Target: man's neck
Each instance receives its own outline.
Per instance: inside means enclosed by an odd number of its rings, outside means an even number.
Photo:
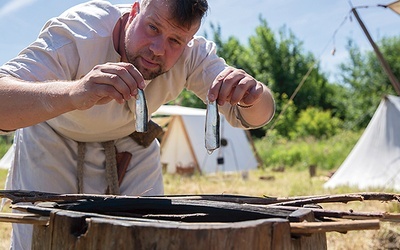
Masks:
[[[124,42],[125,40],[125,33],[127,22],[129,15],[130,14],[125,14],[119,19],[114,28],[113,33],[113,41],[114,47],[116,51],[121,57],[121,61],[126,61],[125,48]]]

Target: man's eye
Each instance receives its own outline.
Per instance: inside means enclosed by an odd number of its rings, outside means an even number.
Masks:
[[[157,28],[153,25],[149,25],[150,29],[154,31],[157,31]]]
[[[171,41],[175,44],[179,45],[182,43],[176,39],[171,39]]]

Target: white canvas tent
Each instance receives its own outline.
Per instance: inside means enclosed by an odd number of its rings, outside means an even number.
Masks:
[[[205,130],[205,118],[206,110],[168,105],[164,105],[152,115],[166,115],[172,117],[161,143],[161,161],[166,168],[166,172],[175,173],[178,167],[189,168],[193,167],[203,173],[227,172],[246,171],[257,168],[258,164],[251,142],[245,131],[241,129],[232,127],[225,119],[222,113],[220,118],[221,124],[221,141],[226,140],[226,146],[222,146],[211,154],[207,153],[204,140]]]
[[[400,190],[400,97],[390,95],[383,98],[379,106],[363,134],[357,143],[343,163],[332,177],[324,186],[326,188],[332,188],[343,185],[352,186],[362,189],[373,188],[386,188]]]

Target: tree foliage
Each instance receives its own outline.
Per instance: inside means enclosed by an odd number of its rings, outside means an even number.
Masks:
[[[358,129],[363,128],[367,125],[383,96],[389,94],[396,95],[395,91],[383,69],[374,51],[370,51],[362,52],[356,44],[350,39],[347,46],[349,53],[349,59],[340,65],[341,75],[341,83],[346,89],[341,99],[346,109],[343,110],[342,117],[345,120],[348,127]],[[400,49],[400,37],[392,37],[390,38],[384,38],[378,42],[378,46],[386,61],[390,66],[395,76],[400,77],[400,59],[396,54]]]
[[[305,53],[301,43],[289,29],[284,26],[279,31],[277,37],[269,27],[265,19],[260,18],[260,24],[256,29],[256,34],[249,38],[249,50],[251,54],[250,58],[254,60],[252,64],[254,68],[255,77],[269,86],[273,91],[281,96],[285,94],[291,97],[309,70],[312,69],[311,73],[302,86],[300,91],[294,97],[293,101],[299,111],[311,106],[318,106],[324,108],[330,108],[330,104],[326,102],[328,96],[333,93],[329,85],[326,77],[321,73],[318,65],[313,55],[309,53]],[[278,99],[279,105],[282,100]]]
[[[306,137],[312,134],[315,138],[320,139],[326,137],[330,137],[336,134],[340,129],[341,124],[341,120],[337,118],[332,116],[331,112],[329,110],[323,111],[316,107],[310,107],[301,112],[298,119],[295,124],[296,134],[293,136],[300,137]]]
[[[356,131],[365,127],[369,121],[383,95],[395,93],[387,77],[373,51],[361,51],[353,41],[349,39],[347,47],[349,54],[349,59],[340,65],[341,78],[338,83],[329,82],[313,54],[304,51],[302,42],[298,40],[291,30],[284,26],[276,34],[270,29],[266,20],[260,17],[260,24],[256,27],[255,33],[248,38],[248,43],[244,45],[234,36],[230,36],[227,40],[222,40],[221,27],[212,25],[212,39],[218,47],[218,55],[224,58],[229,65],[243,69],[271,88],[275,96],[277,110],[274,120],[264,128],[252,131],[253,136],[263,137],[267,130],[273,129],[272,133],[286,138],[296,138],[310,136],[317,138],[333,136],[339,129],[352,129]],[[400,60],[397,55],[400,50],[400,37],[382,38],[378,43],[382,53],[396,76],[400,77]],[[205,107],[203,102],[192,94],[185,91],[174,103],[195,107]]]
[[[315,58],[311,53],[304,53],[302,44],[288,28],[282,27],[277,35],[270,29],[265,19],[260,17],[260,24],[256,29],[254,35],[250,36],[247,47],[243,46],[236,38],[230,36],[226,43],[221,38],[221,32],[220,27],[212,26],[213,30],[213,39],[216,43],[218,47],[218,54],[222,57],[226,59],[227,63],[234,66],[245,70],[252,75],[269,86],[275,94],[277,110],[277,114],[281,113],[283,107],[290,107],[284,110],[284,114],[276,118],[274,129],[280,134],[284,136],[289,136],[293,129],[290,129],[298,117],[300,111],[305,109],[310,106],[320,107],[322,109],[336,109],[333,103],[328,101],[333,99],[335,88],[328,81],[325,75],[321,73]],[[295,92],[309,70],[312,70],[302,86],[300,91],[294,96]],[[265,134],[265,131],[261,133],[253,132],[253,135]],[[292,95],[295,98],[289,100]]]

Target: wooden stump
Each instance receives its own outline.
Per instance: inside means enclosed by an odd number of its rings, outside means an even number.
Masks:
[[[288,221],[283,219],[262,219],[250,221],[227,223],[187,223],[150,220],[134,220],[128,221],[104,218],[88,218],[84,213],[65,211],[51,213],[49,226],[34,226],[33,244],[32,249],[55,249],[59,250],[66,249],[98,250],[105,249],[198,249],[291,249],[290,226]]]
[[[293,212],[289,210],[270,207],[263,207],[219,201],[207,200],[194,200],[159,198],[110,197],[98,200],[95,199],[56,203],[39,203],[34,206],[28,206],[28,211],[45,216],[49,216],[49,221],[47,225],[34,225],[32,249],[80,249],[84,250],[119,249],[211,249],[292,249],[296,250],[321,249],[327,249],[325,233],[293,234],[290,222],[314,221],[313,211],[309,209],[300,209]]]

